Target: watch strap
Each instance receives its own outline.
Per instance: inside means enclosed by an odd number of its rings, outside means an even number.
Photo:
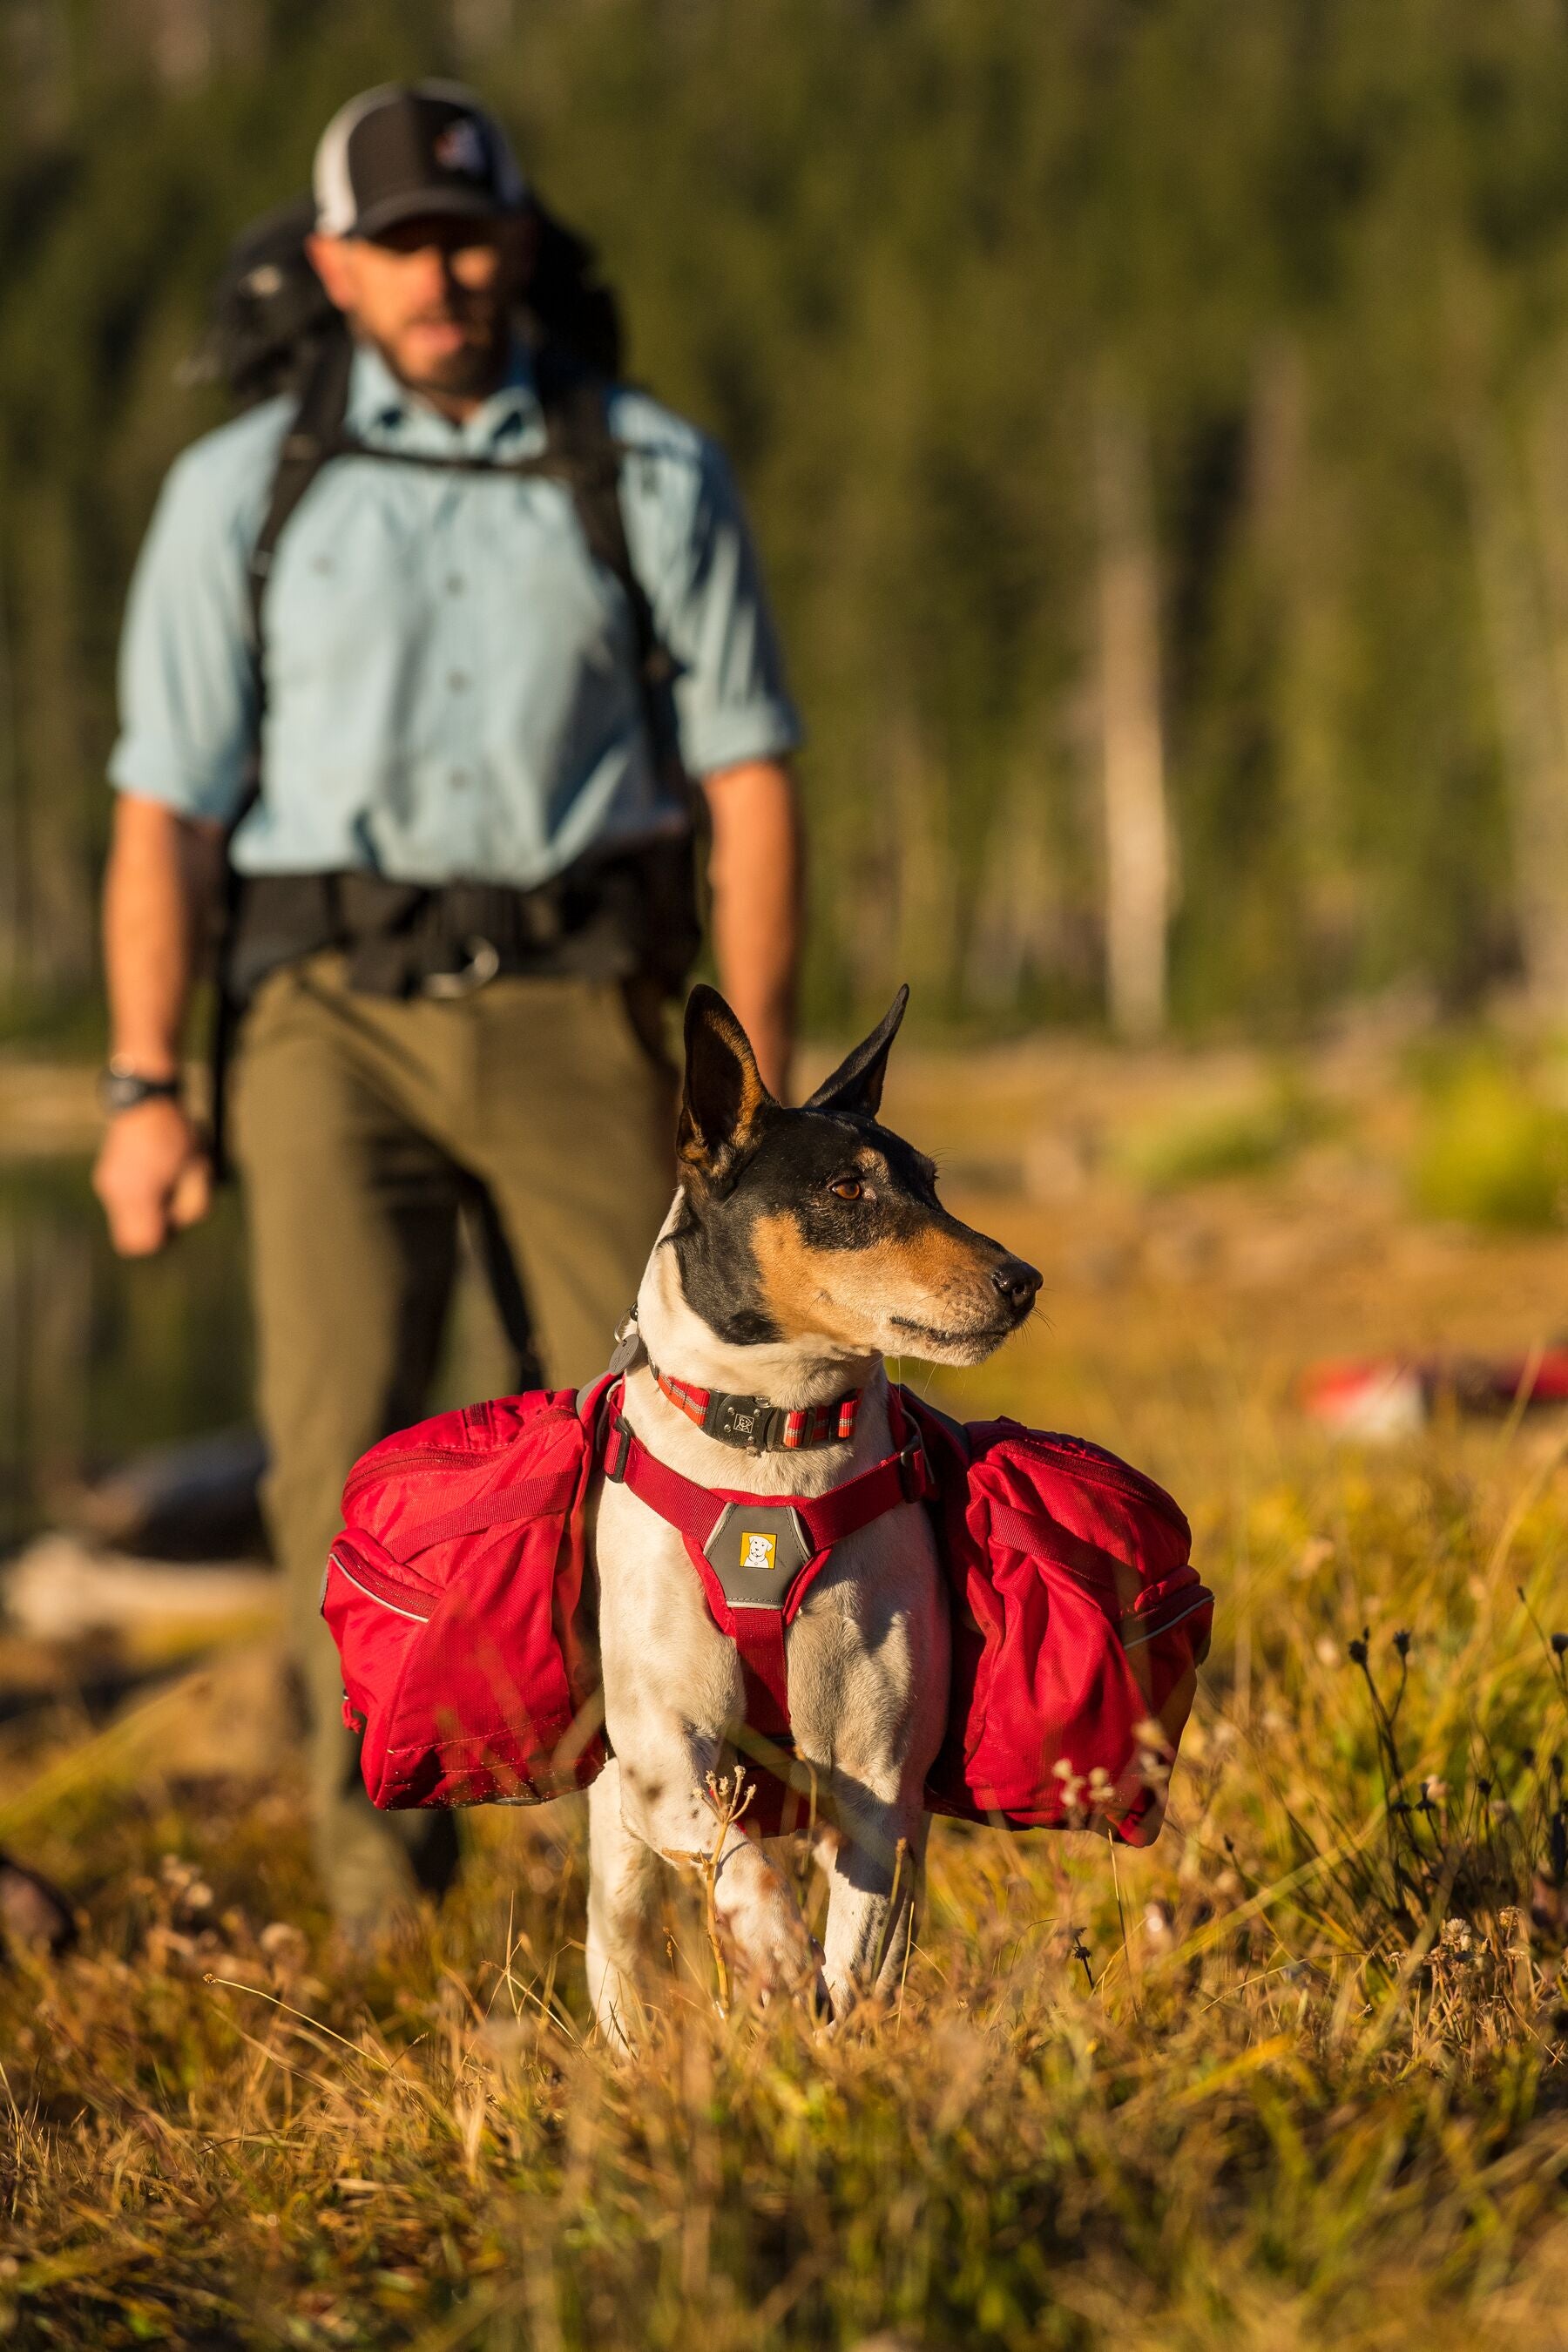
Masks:
[[[120,1061],[111,1060],[100,1074],[98,1084],[100,1101],[105,1111],[113,1116],[153,1099],[178,1100],[183,1093],[183,1081],[179,1075],[153,1078]]]

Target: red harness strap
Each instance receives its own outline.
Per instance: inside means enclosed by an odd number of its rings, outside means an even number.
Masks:
[[[603,1439],[605,1475],[629,1489],[682,1536],[716,1623],[735,1644],[742,1662],[749,1726],[771,1738],[789,1731],[784,1633],[836,1544],[895,1507],[928,1498],[936,1489],[925,1450],[890,1394],[890,1416],[901,1450],[817,1497],[763,1496],[701,1486],[651,1454],[621,1417],[621,1391],[607,1398]]]

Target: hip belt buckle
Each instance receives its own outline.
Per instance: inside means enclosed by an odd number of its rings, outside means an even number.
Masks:
[[[464,951],[468,961],[457,971],[430,973],[422,981],[421,993],[438,1001],[453,1001],[468,997],[486,986],[498,975],[501,964],[499,950],[489,940],[476,934],[464,941]]]

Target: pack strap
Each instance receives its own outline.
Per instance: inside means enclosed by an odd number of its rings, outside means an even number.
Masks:
[[[767,1496],[702,1486],[652,1454],[623,1418],[624,1384],[605,1395],[599,1443],[605,1478],[625,1486],[682,1537],[716,1624],[737,1647],[742,1667],[748,1726],[772,1738],[789,1731],[784,1634],[836,1545],[892,1509],[930,1498],[936,1486],[920,1435],[898,1414],[894,1434],[904,1432],[899,1451],[816,1497]],[[743,1598],[732,1588],[752,1569],[771,1592],[748,1583]],[[782,1549],[794,1554],[787,1566],[774,1572],[767,1565]],[[759,1554],[749,1562],[747,1547]]]

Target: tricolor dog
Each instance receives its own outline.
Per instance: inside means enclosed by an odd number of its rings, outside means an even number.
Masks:
[[[941,1209],[929,1163],[877,1122],[884,1068],[903,1002],[799,1111],[767,1097],[744,1035],[720,998],[700,989],[689,1005],[679,1188],[610,1370],[586,1388],[484,1400],[386,1437],[353,1467],[322,1590],[368,1793],[388,1808],[536,1801],[589,1788],[594,1831],[587,1958],[596,2013],[607,2040],[625,2042],[634,2015],[634,1962],[663,1859],[703,1870],[714,1923],[763,1990],[800,1989],[837,2013],[901,1968],[910,1946],[928,1809],[1023,1829],[1092,1829],[1137,1846],[1156,1837],[1214,1615],[1180,1506],[1152,1479],[1090,1442],[996,1417],[962,1426],[885,1375],[887,1352],[974,1363],[1028,1317],[1039,1286],[1033,1270]],[[818,1955],[788,1882],[757,1835],[796,1826],[813,1835],[830,1880],[825,1953]]]
[[[801,1990],[840,2017],[861,1993],[898,1979],[913,1930],[928,1822],[921,1793],[944,1732],[949,1693],[949,1622],[931,1520],[922,1500],[879,1493],[860,1507],[868,1517],[835,1541],[786,1629],[775,1599],[810,1545],[813,1507],[836,1508],[858,1475],[896,1466],[906,1445],[883,1365],[888,1354],[958,1366],[977,1364],[1027,1319],[1041,1283],[1035,1268],[950,1215],[938,1200],[931,1161],[878,1122],[885,1070],[906,997],[799,1109],[768,1095],[745,1034],[721,996],[700,986],[688,1004],[677,1195],[641,1281],[620,1414],[622,1444],[639,1474],[605,1478],[594,1530],[605,1728],[613,1759],[592,1785],[588,1972],[596,2021],[611,2042],[625,2042],[636,2014],[635,1967],[665,1864],[711,1868],[717,1917],[742,1967],[764,1991]],[[710,1786],[745,1759],[748,1703],[768,1681],[767,1643],[780,1643],[789,1742],[812,1784],[816,1849],[831,1886],[823,1948],[815,1947],[790,1879],[766,1845],[714,1810]],[[713,1503],[713,1530],[690,1537],[652,1501],[660,1465],[713,1497],[728,1490],[780,1498],[779,1507]],[[723,1633],[693,1559],[707,1560],[735,1624],[756,1628],[757,1649]]]

